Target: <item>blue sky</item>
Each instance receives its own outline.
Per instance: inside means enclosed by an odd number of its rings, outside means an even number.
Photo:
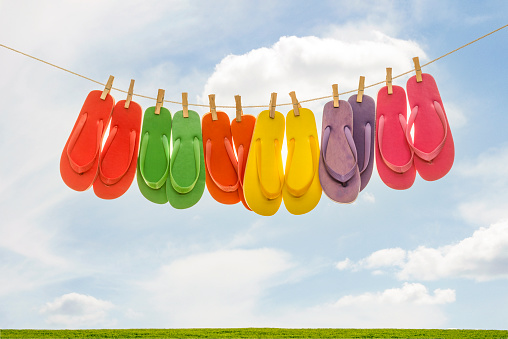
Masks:
[[[445,178],[430,183],[418,178],[409,191],[390,190],[375,174],[354,205],[338,205],[323,195],[318,206],[305,216],[291,216],[283,206],[274,217],[262,217],[246,210],[241,204],[226,206],[215,202],[206,191],[198,205],[185,211],[153,204],[142,197],[135,183],[125,195],[113,201],[100,200],[91,191],[75,193],[62,182],[59,172],[60,154],[88,91],[101,88],[88,81],[0,48],[0,92],[2,98],[0,132],[0,294],[0,328],[268,327],[340,327],[475,328],[505,329],[508,306],[508,144],[505,131],[508,121],[508,112],[503,103],[507,91],[505,59],[508,30],[504,30],[423,69],[436,79],[450,123],[456,150],[455,166]],[[215,92],[217,105],[234,105],[234,95],[241,94],[243,105],[268,104],[270,92],[279,92],[278,103],[290,102],[288,92],[294,89],[300,100],[331,94],[331,83],[339,83],[340,91],[355,89],[362,74],[368,84],[384,80],[386,66],[398,74],[411,69],[414,55],[424,63],[507,23],[508,3],[501,1],[366,1],[359,3],[348,1],[216,1],[212,2],[90,1],[0,1],[0,42],[103,82],[112,74],[115,86],[127,90],[130,79],[136,79],[135,92],[155,97],[158,88],[166,89],[166,99],[180,101],[182,91],[189,92],[189,102],[207,103],[207,95]],[[309,103],[319,126],[325,100]],[[135,99],[144,109],[155,104],[152,100]],[[115,100],[124,100],[124,94],[113,90]],[[178,105],[165,104],[173,113],[181,109]],[[375,99],[378,87],[365,90]],[[406,77],[395,80],[395,84],[405,86]],[[245,113],[256,114],[260,111],[246,108]],[[278,107],[285,115],[290,106]],[[206,110],[195,108],[202,116]]]

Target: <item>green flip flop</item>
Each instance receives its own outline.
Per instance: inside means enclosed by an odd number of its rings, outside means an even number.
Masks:
[[[204,191],[206,174],[204,158],[200,117],[195,111],[189,110],[187,118],[183,117],[183,111],[179,111],[175,113],[173,118],[172,141],[173,148],[170,163],[170,171],[166,186],[167,199],[174,208],[183,209],[188,208],[196,204],[200,199]]]
[[[166,191],[166,183],[170,170],[170,148],[169,144],[171,136],[171,132],[172,120],[170,111],[162,106],[159,115],[155,115],[155,107],[150,107],[146,109],[143,120],[140,149],[139,153],[137,171],[137,180],[139,188],[144,197],[153,203],[164,204],[168,202]]]

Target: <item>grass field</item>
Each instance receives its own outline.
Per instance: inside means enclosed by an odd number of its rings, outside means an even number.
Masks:
[[[475,338],[508,338],[508,330],[434,330],[412,329],[288,329],[266,328],[240,328],[238,329],[128,329],[106,330],[0,330],[0,338],[82,338],[458,338],[470,339]]]

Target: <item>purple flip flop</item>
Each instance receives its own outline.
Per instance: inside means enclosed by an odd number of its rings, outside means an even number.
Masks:
[[[357,96],[356,94],[350,97],[348,101],[352,108],[353,114],[353,138],[355,143],[358,156],[357,161],[361,179],[360,192],[367,186],[373,171],[374,158],[375,126],[376,115],[375,117],[375,100],[369,96],[364,95],[361,104],[356,101]]]
[[[353,112],[350,104],[346,101],[340,99],[338,108],[334,108],[333,101],[326,103],[323,110],[322,127],[321,152],[319,167],[319,176],[322,188],[326,195],[331,199],[337,202],[344,203],[351,203],[355,201],[359,193],[361,182],[360,173],[358,169],[358,157],[354,139],[353,138]]]

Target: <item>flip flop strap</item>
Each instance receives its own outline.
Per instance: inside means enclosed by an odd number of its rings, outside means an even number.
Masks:
[[[224,144],[229,157],[230,161],[234,168],[237,173],[237,182],[233,185],[224,185],[218,182],[213,175],[211,168],[211,162],[212,142],[209,138],[206,143],[206,159],[205,163],[209,175],[212,180],[218,188],[225,192],[232,192],[237,191],[239,185],[238,172],[238,164],[235,157],[234,152],[228,138],[224,138]]]
[[[383,152],[383,142],[384,128],[385,120],[384,115],[379,116],[378,135],[378,145],[381,157],[386,166],[396,173],[402,174],[406,172],[410,169],[413,164],[414,153],[411,147],[410,149],[411,157],[407,163],[403,165],[396,165],[387,160]],[[405,135],[407,128],[405,119],[403,115],[399,113],[399,120],[402,130]]]
[[[240,186],[241,187],[243,188],[243,178],[241,178],[243,172],[244,162],[244,148],[242,143],[238,148],[238,152],[237,150],[238,156],[238,178]]]
[[[361,175],[367,168],[370,161],[371,147],[372,135],[371,137],[372,129],[370,123],[366,123],[364,127],[364,156],[363,167],[360,171]]]
[[[177,183],[173,176],[173,167],[181,145],[181,139],[179,138],[176,140],[171,158],[170,169],[171,167],[170,173],[170,177],[171,183],[173,187],[178,193],[183,194],[189,193],[195,186],[199,178],[200,170],[200,142],[198,138],[194,136],[193,145],[194,155],[196,175],[194,181],[188,186],[182,186]]]
[[[309,140],[311,152],[312,160],[312,173],[310,178],[303,187],[299,188],[295,188],[289,185],[288,176],[289,172],[291,168],[292,161],[295,145],[295,138],[291,139],[289,144],[288,161],[286,169],[285,182],[287,190],[295,197],[301,197],[306,193],[313,182],[315,177],[316,169],[318,165],[316,160],[319,157],[315,139],[313,136],[309,136]]]
[[[71,168],[77,173],[81,174],[87,171],[91,168],[98,156],[100,151],[103,131],[103,119],[99,120],[97,126],[97,131],[96,150],[93,157],[90,161],[83,165],[78,165],[71,156],[71,153],[82,131],[87,120],[88,114],[84,113],[80,118],[76,127],[76,128],[70,137],[69,142],[67,149],[67,154]]]
[[[118,131],[118,126],[114,126],[110,132],[111,138],[108,138],[99,159],[99,174],[102,182],[107,185],[114,185],[126,174],[130,167],[134,156],[134,152],[136,139],[136,131],[132,129],[130,133],[129,150],[129,160],[126,169],[118,176],[114,178],[107,177],[102,170],[102,163]]]
[[[412,109],[410,117],[408,123],[408,127],[406,130],[406,138],[409,145],[416,155],[420,158],[428,162],[430,162],[437,157],[443,148],[445,144],[447,137],[448,126],[444,111],[438,101],[434,101],[435,110],[441,122],[444,132],[443,138],[433,151],[427,153],[422,151],[414,146],[414,144],[411,138],[410,132],[412,128],[416,118],[418,111],[418,106],[416,106]]]
[[[149,132],[147,131],[142,138],[140,150],[139,161],[139,167],[141,175],[147,186],[153,189],[160,189],[166,181],[169,173],[170,168],[169,164],[170,160],[169,151],[169,142],[166,135],[163,134],[161,138],[164,149],[164,153],[166,157],[166,168],[164,173],[161,178],[157,181],[149,181],[146,177],[144,170],[147,150],[149,139]]]
[[[321,154],[326,169],[330,176],[343,185],[352,178],[356,171],[357,165],[357,152],[353,137],[352,138],[351,130],[346,125],[344,128],[344,134],[354,158],[354,163],[350,170],[345,174],[340,174],[334,171],[328,164],[326,160],[326,153],[329,139],[331,131],[331,126],[327,126],[324,131],[323,136],[323,142]]]
[[[261,190],[263,194],[267,199],[272,200],[278,198],[281,194],[284,181],[284,176],[281,170],[280,165],[282,163],[281,154],[277,151],[278,145],[278,141],[276,138],[274,141],[274,150],[276,161],[279,165],[278,171],[279,179],[279,188],[275,191],[270,191],[265,188],[263,181],[261,171],[262,166],[261,145],[261,140],[257,139],[255,144],[256,152],[257,172]]]

